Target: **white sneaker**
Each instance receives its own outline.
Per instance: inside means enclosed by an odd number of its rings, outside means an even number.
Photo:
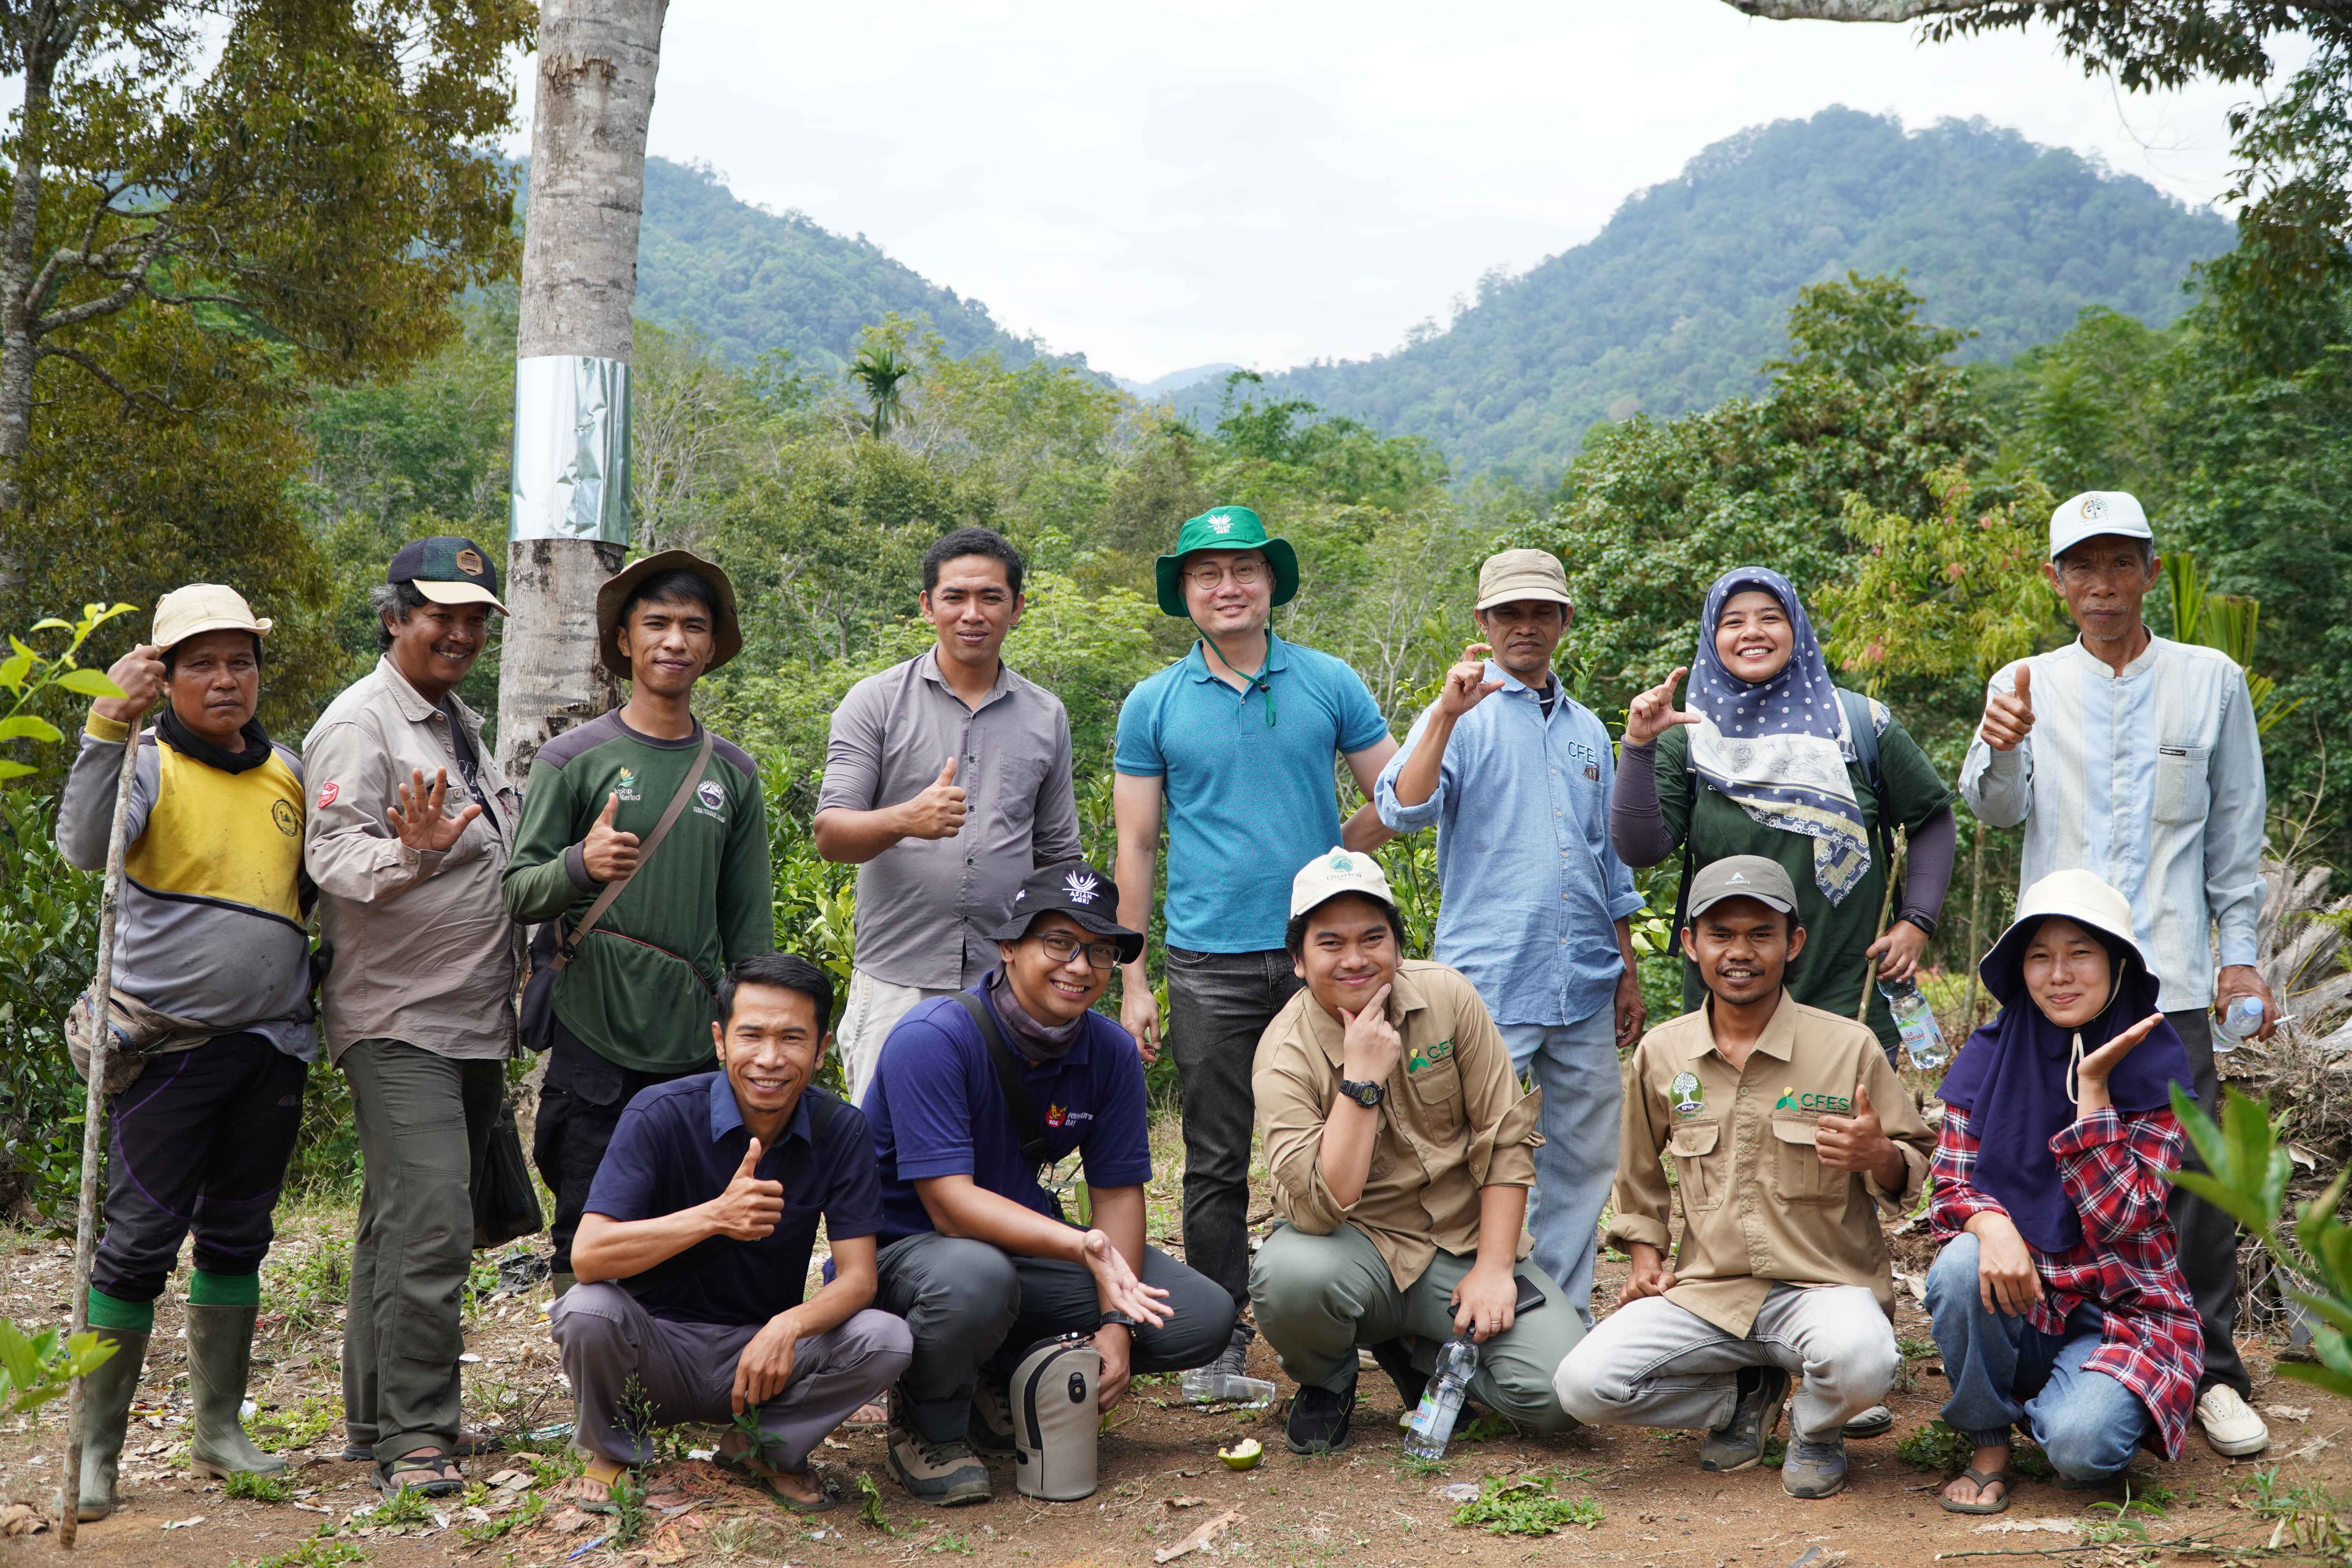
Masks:
[[[2228,1458],[2241,1458],[2261,1453],[2270,1443],[2270,1433],[2262,1417],[2230,1386],[2217,1384],[2208,1388],[2199,1399],[2195,1414],[2210,1447],[2218,1453]]]

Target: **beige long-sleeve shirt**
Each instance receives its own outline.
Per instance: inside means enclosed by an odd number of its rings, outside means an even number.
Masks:
[[[1797,1004],[1784,992],[1774,1016],[1740,1069],[1718,1053],[1706,1006],[1670,1021],[1647,1033],[1632,1058],[1621,1122],[1621,1150],[1607,1242],[1668,1247],[1672,1194],[1660,1155],[1672,1156],[1685,1221],[1667,1298],[1732,1334],[1745,1336],[1773,1283],[1864,1286],[1892,1311],[1890,1262],[1875,1205],[1897,1209],[1921,1191],[1935,1142],[1872,1032],[1851,1019]],[[1902,1152],[1906,1170],[1899,1192],[1869,1176],[1824,1167],[1816,1152],[1817,1123],[1823,1114],[1853,1115],[1857,1085],[1864,1085],[1885,1132]]]
[[[509,1056],[515,1040],[514,993],[520,930],[507,915],[499,887],[514,839],[520,797],[480,740],[480,719],[453,696],[451,706],[475,748],[478,795],[464,784],[446,712],[419,695],[386,658],[332,702],[304,742],[310,801],[304,826],[304,865],[319,888],[321,936],[335,956],[322,988],[328,1050],[335,1060],[358,1039],[388,1037],[452,1058],[492,1058]],[[454,816],[478,800],[484,811],[446,852],[421,851],[402,844],[385,813],[400,805],[397,786],[421,769],[429,786],[437,769],[447,772],[446,814]]]
[[[1343,1026],[1302,988],[1264,1030],[1255,1058],[1253,1085],[1276,1210],[1299,1230],[1325,1236],[1349,1223],[1365,1232],[1388,1264],[1398,1289],[1413,1284],[1440,1248],[1459,1256],[1475,1253],[1483,1185],[1532,1186],[1539,1095],[1521,1089],[1511,1068],[1509,1052],[1474,986],[1457,972],[1435,963],[1410,960],[1400,964],[1390,992],[1389,1016],[1403,1040],[1399,1062],[1387,1079],[1366,1186],[1355,1205],[1339,1205],[1320,1173],[1321,1137],[1343,1073]],[[1524,1258],[1529,1243],[1522,1233],[1517,1253]]]

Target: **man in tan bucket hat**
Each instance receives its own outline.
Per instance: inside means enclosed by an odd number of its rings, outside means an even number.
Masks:
[[[123,697],[95,700],[60,804],[56,840],[67,861],[93,871],[105,866],[126,739],[160,696],[166,701],[136,752],[110,990],[102,1016],[114,1035],[104,1228],[91,1278],[89,1322],[117,1352],[86,1384],[78,1517],[100,1519],[115,1508],[118,1461],[159,1298],[192,1231],[194,1268],[183,1316],[195,1419],[189,1458],[199,1473],[283,1472],[287,1463],[255,1448],[240,1426],[263,1259],[272,1241],[272,1214],[299,1127],[307,1062],[316,1056],[301,873],[304,787],[300,759],[270,740],[257,719],[263,639],[272,627],[231,587],[198,583],[163,596],[151,636],[108,671]],[[100,1015],[85,996],[68,1026],[81,1060]]]

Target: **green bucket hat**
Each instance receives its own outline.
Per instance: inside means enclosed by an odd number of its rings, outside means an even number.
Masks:
[[[1190,616],[1181,580],[1181,563],[1188,554],[1203,550],[1256,549],[1264,554],[1275,574],[1271,604],[1277,607],[1295,598],[1300,582],[1296,552],[1284,539],[1268,536],[1256,512],[1239,505],[1220,505],[1184,521],[1173,552],[1157,557],[1156,569],[1159,605],[1166,615],[1182,619]]]

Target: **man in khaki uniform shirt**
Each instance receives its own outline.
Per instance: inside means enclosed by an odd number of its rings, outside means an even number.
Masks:
[[[1360,1345],[1373,1350],[1410,1408],[1418,1403],[1440,1346],[1459,1333],[1478,1342],[1481,1354],[1469,1394],[1510,1418],[1546,1432],[1570,1425],[1551,1390],[1551,1373],[1585,1330],[1558,1285],[1525,1258],[1529,1246],[1523,1230],[1539,1097],[1519,1089],[1506,1045],[1472,984],[1445,965],[1401,959],[1402,931],[1385,877],[1370,857],[1334,847],[1295,877],[1285,944],[1304,984],[1262,1034],[1252,1080],[1280,1224],[1255,1258],[1249,1285],[1258,1326],[1300,1387],[1286,1432],[1293,1450],[1336,1449],[1348,1443]],[[1515,1303],[1539,1292],[1543,1310],[1522,1319]]]
[[[1933,1141],[1868,1027],[1790,1000],[1782,977],[1805,943],[1793,886],[1779,864],[1760,857],[1728,857],[1695,876],[1684,940],[1711,994],[1706,1005],[1649,1032],[1631,1059],[1609,1240],[1633,1259],[1619,1307],[1559,1366],[1554,1387],[1564,1407],[1582,1421],[1706,1429],[1702,1468],[1737,1471],[1755,1465],[1793,1374],[1800,1378],[1782,1479],[1790,1496],[1829,1497],[1845,1483],[1844,1423],[1885,1396],[1897,1372],[1889,1260],[1874,1205],[1900,1208],[1926,1181]],[[1685,1226],[1671,1268],[1664,1259],[1673,1196],[1659,1156],[1672,1152]]]

